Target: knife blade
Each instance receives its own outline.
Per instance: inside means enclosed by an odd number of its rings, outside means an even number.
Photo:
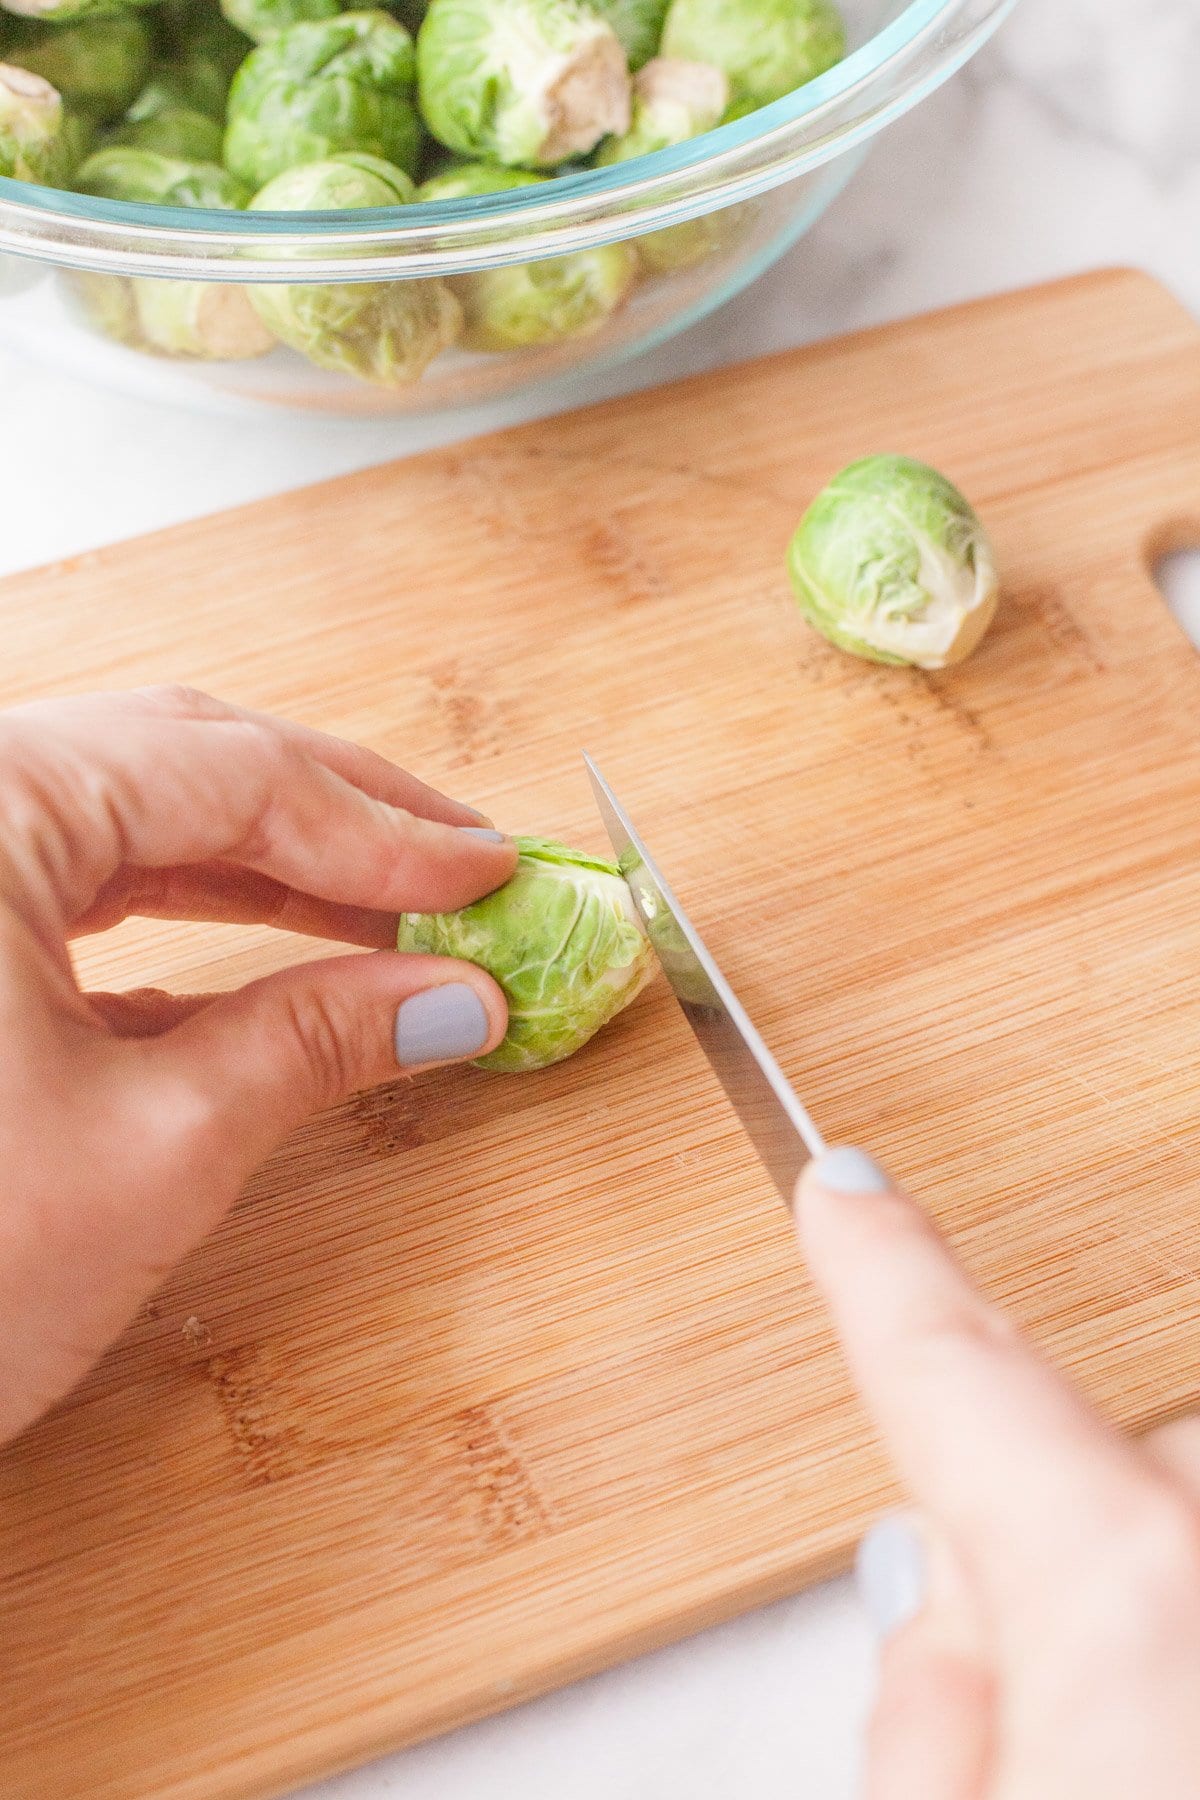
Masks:
[[[588,754],[583,758],[599,810],[630,894],[676,999],[764,1165],[789,1207],[796,1180],[807,1160],[824,1152],[823,1140],[804,1106],[672,891],[619,800]]]

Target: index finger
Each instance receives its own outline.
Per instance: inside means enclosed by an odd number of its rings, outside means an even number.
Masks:
[[[118,732],[85,728],[10,731],[5,747],[12,816],[3,855],[14,887],[37,910],[49,904],[67,930],[83,919],[122,868],[167,869],[189,864],[231,863],[323,902],[384,913],[457,910],[505,883],[515,867],[517,848],[495,831],[445,825],[375,799],[341,777],[269,726],[235,719],[206,721],[132,715]]]
[[[859,1151],[835,1150],[808,1166],[797,1190],[797,1223],[812,1272],[830,1307],[857,1385],[913,1495],[969,1559],[994,1598],[1003,1599],[1017,1583],[1058,1584],[1066,1567],[1083,1557],[1091,1565],[1148,1490],[1142,1460],[978,1290],[924,1212]]]
[[[185,684],[166,684],[124,691],[92,693],[30,704],[12,711],[61,717],[74,712],[94,721],[98,718],[136,717],[215,722],[238,721],[267,728],[372,798],[435,822],[461,826],[491,824],[485,814],[444,794],[373,750],[298,722],[227,702]]]

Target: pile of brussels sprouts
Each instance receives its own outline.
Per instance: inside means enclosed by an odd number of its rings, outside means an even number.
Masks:
[[[333,0],[210,0],[0,0],[0,175],[122,201],[183,207],[312,211],[468,200],[668,148],[772,102],[827,70],[845,54],[845,34],[835,0],[391,0],[390,10],[352,10]],[[120,341],[160,354],[224,360],[258,356],[282,341],[318,365],[390,386],[411,382],[450,345],[491,353],[556,342],[595,331],[626,301],[639,280],[690,266],[721,246],[719,214],[622,243],[442,281],[244,287],[83,275],[73,285],[94,325]]]

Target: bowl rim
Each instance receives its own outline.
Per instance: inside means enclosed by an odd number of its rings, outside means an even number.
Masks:
[[[302,277],[358,281],[455,273],[581,249],[634,236],[752,198],[847,151],[910,109],[968,61],[1019,0],[910,0],[902,12],[826,73],[762,109],[678,146],[608,167],[575,171],[545,184],[475,198],[346,211],[291,213],[190,209],[104,200],[0,177],[0,252],[98,272],[286,282]]]

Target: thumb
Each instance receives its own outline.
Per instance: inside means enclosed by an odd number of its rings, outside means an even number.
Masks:
[[[196,1095],[205,1148],[222,1170],[222,1187],[240,1186],[305,1118],[358,1092],[417,1070],[476,1057],[495,1047],[505,1034],[508,1010],[501,989],[481,968],[446,958],[381,952],[313,961],[260,980],[214,1002],[153,1043],[155,1064],[169,1060],[171,1077]]]

